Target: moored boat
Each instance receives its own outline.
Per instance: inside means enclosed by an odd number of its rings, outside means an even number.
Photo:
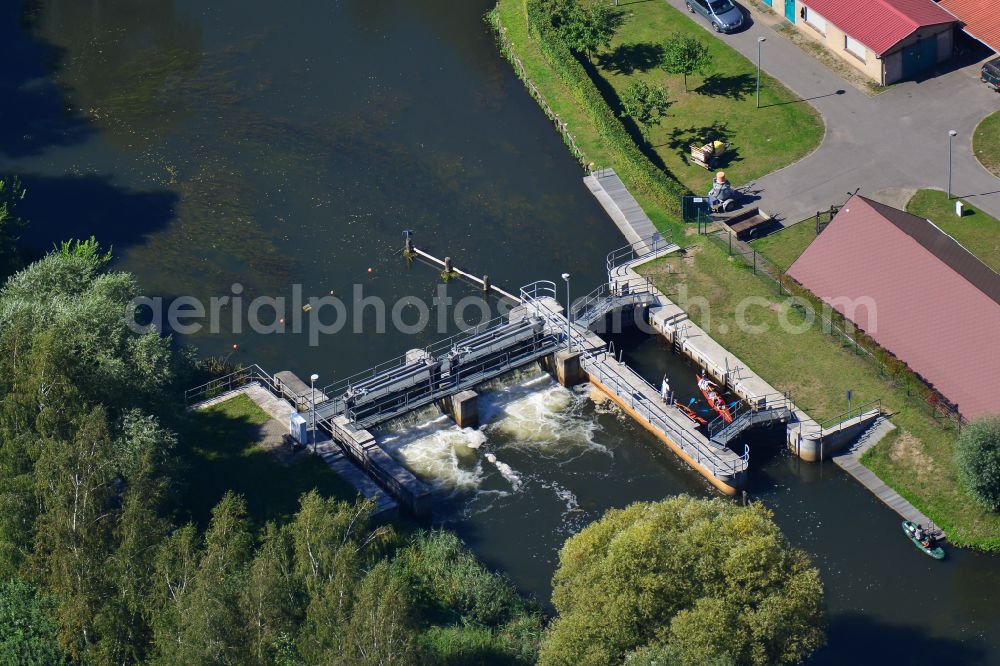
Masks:
[[[689,406],[675,400],[673,405],[683,413],[683,414],[696,423],[700,425],[707,425],[707,420],[697,414]]]
[[[703,375],[699,375],[697,383],[699,389],[712,409],[717,412],[726,423],[731,423],[733,419],[732,413],[714,382],[713,382]]]
[[[935,545],[934,539],[928,535],[926,538],[926,544],[915,537],[915,531],[917,526],[912,522],[904,520],[902,523],[902,528],[904,532],[917,547],[926,554],[931,557],[939,560],[945,558],[945,551],[939,546]]]

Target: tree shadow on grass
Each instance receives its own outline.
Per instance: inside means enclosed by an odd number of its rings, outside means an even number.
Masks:
[[[297,511],[301,495],[315,488],[324,496],[353,501],[354,490],[317,456],[303,453],[284,465],[256,443],[265,439],[268,423],[228,405],[228,401],[219,406],[193,414],[182,434],[185,445],[182,449],[184,487],[181,506],[187,517],[200,526],[207,526],[213,508],[228,490],[244,496],[251,519],[258,528],[270,520],[286,521]],[[236,400],[250,400],[240,395]]]
[[[715,122],[710,125],[694,126],[683,128],[674,128],[670,133],[664,145],[677,154],[685,165],[693,164],[690,155],[690,146],[703,144],[718,139],[726,142],[730,134],[728,124],[724,122]],[[744,159],[740,156],[738,146],[732,146],[718,159],[715,168],[725,168]]]
[[[663,61],[664,51],[662,45],[649,43],[628,43],[619,45],[609,53],[603,53],[598,56],[598,66],[605,71],[620,74],[630,74],[637,70],[641,72],[645,72],[656,67]]]
[[[662,158],[656,151],[643,134],[639,126],[629,117],[622,117],[622,105],[617,93],[607,80],[601,76],[596,67],[586,58],[579,58],[580,62],[615,116],[618,117],[640,151],[660,170],[671,179],[677,181],[676,177],[667,167]]]
[[[752,75],[744,73],[730,76],[717,74],[713,74],[705,78],[703,82],[694,92],[711,97],[721,96],[738,100],[742,100],[756,90],[756,78]]]

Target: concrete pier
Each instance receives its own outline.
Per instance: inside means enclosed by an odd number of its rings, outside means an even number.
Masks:
[[[479,423],[478,402],[478,393],[471,390],[465,390],[448,397],[443,400],[445,409],[460,428],[473,428],[478,427]]]
[[[564,387],[569,387],[584,381],[586,377],[581,365],[580,352],[560,351],[553,355],[552,360],[553,373],[557,381]]]

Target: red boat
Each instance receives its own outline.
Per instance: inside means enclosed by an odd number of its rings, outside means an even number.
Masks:
[[[722,418],[727,423],[733,422],[733,417],[724,399],[717,389],[717,386],[704,375],[699,375],[697,383],[699,388],[708,403]]]
[[[683,414],[696,423],[700,425],[707,425],[707,420],[695,413],[690,407],[675,400],[673,405],[680,410]]]

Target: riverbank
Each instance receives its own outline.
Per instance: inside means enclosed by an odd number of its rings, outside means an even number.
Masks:
[[[954,544],[989,550],[1000,550],[1000,517],[981,510],[961,489],[951,453],[957,431],[951,422],[935,420],[908,382],[882,375],[874,362],[822,330],[820,322],[805,327],[803,334],[786,333],[780,324],[787,319],[801,329],[802,315],[764,278],[751,273],[742,263],[679,222],[676,207],[667,206],[642,178],[635,180],[636,167],[622,158],[636,153],[608,143],[609,130],[592,123],[592,109],[584,107],[542,53],[543,45],[530,34],[525,4],[512,0],[500,0],[494,14],[510,45],[523,62],[527,74],[562,119],[573,118],[575,139],[585,153],[609,160],[600,166],[613,166],[653,222],[660,230],[673,230],[676,238],[690,245],[688,257],[650,266],[650,276],[668,296],[683,286],[688,297],[679,303],[686,309],[695,297],[708,304],[712,322],[700,324],[776,389],[792,391],[795,402],[818,420],[835,416],[846,410],[845,391],[852,390],[856,404],[880,399],[899,428],[864,456],[863,462],[946,531]],[[767,307],[752,308],[751,323],[769,325],[767,338],[747,333],[737,322],[737,308],[746,298],[761,298]]]

